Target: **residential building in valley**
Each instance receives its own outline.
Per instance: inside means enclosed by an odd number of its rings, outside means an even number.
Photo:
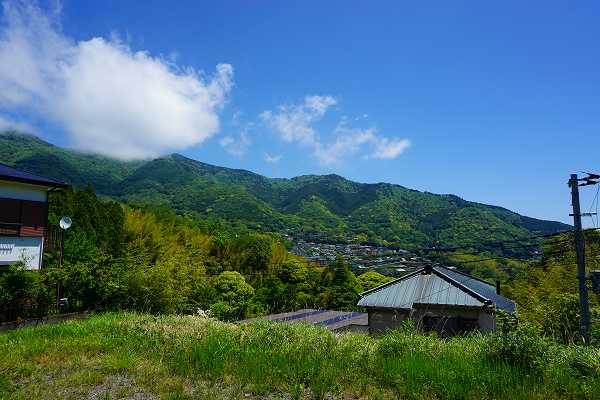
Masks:
[[[436,332],[442,336],[451,336],[471,331],[490,332],[496,329],[495,313],[500,310],[513,314],[517,311],[515,302],[501,295],[499,283],[493,284],[472,276],[441,266],[427,266],[400,278],[362,293],[357,305],[365,308],[368,313],[369,331],[375,334],[402,327],[404,321],[410,319],[419,330]]]

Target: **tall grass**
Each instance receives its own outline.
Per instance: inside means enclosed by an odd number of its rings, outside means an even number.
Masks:
[[[278,324],[263,322],[240,326],[197,317],[140,315],[129,313],[111,313],[59,325],[19,330],[0,336],[0,398],[24,398],[87,397],[90,392],[111,383],[122,391],[141,391],[162,398],[236,398],[248,392],[255,396],[284,395],[292,398],[353,396],[377,399],[559,399],[600,399],[600,350],[549,344],[533,346],[539,354],[524,362],[508,355],[520,354],[531,345],[528,341],[499,345],[499,338],[475,335],[447,340],[421,335],[411,330],[390,333],[378,339],[360,334],[335,335],[325,329],[301,324]]]

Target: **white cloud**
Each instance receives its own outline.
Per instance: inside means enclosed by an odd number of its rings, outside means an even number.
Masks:
[[[280,106],[275,113],[269,110],[262,112],[259,117],[271,128],[280,135],[285,142],[297,142],[311,149],[314,156],[321,165],[337,165],[342,163],[344,159],[359,155],[364,159],[394,159],[411,145],[408,139],[390,138],[379,135],[374,127],[363,129],[348,126],[348,119],[343,116],[333,132],[335,139],[331,142],[324,142],[319,136],[313,125],[323,117],[331,106],[338,104],[332,96],[306,96],[301,104]],[[367,114],[363,114],[363,118],[367,118]]]
[[[270,111],[265,111],[260,114],[260,118],[270,127],[280,134],[283,140],[289,142],[298,141],[305,144],[312,145],[316,144],[316,131],[311,127],[312,123],[322,118],[328,108],[336,104],[336,100],[330,96],[306,96],[302,104],[292,105],[280,106],[277,113]]]
[[[246,130],[242,130],[238,138],[236,139],[230,135],[224,137],[218,142],[228,154],[238,157],[243,156],[252,142],[251,141]]]
[[[37,129],[33,126],[25,122],[17,121],[10,118],[4,117],[0,115],[0,132],[5,131],[17,131],[27,133],[37,133]]]
[[[355,155],[362,150],[364,146],[377,140],[376,130],[373,128],[363,130],[358,128],[348,128],[343,120],[336,128],[334,132],[336,136],[335,140],[331,143],[325,144],[318,143],[314,150],[314,154],[318,160],[323,165],[332,165],[339,164],[344,158],[348,158]]]
[[[224,136],[219,142],[219,144],[223,147],[229,146],[230,145],[234,143],[235,141],[232,136]]]
[[[269,163],[277,163],[281,160],[282,156],[283,155],[271,155],[267,153],[265,153],[264,160]]]
[[[375,147],[374,152],[367,158],[386,159],[391,159],[395,158],[401,154],[407,149],[409,148],[411,144],[409,140],[405,139],[390,139],[384,137],[378,138],[375,142]]]
[[[3,22],[0,28],[0,86],[0,107],[11,109],[28,109],[59,122],[64,126],[75,147],[121,158],[145,158],[199,144],[219,131],[219,113],[233,85],[233,67],[227,64],[218,64],[214,76],[209,77],[191,68],[179,68],[170,60],[154,57],[143,51],[135,51],[116,39],[107,40],[98,36],[78,43],[61,33],[58,12],[45,12],[35,5],[18,2],[4,2],[3,7]]]

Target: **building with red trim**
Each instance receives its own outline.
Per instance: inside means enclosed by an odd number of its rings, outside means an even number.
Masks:
[[[64,188],[68,185],[61,181],[25,172],[0,163],[0,269],[19,261],[23,261],[29,269],[41,269],[44,247],[44,239],[48,233],[48,193],[55,190]]]

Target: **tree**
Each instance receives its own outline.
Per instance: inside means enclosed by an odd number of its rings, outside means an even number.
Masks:
[[[0,275],[0,322],[10,321],[21,318],[44,315],[52,302],[48,288],[40,284],[40,275],[35,272],[26,270],[24,262],[18,262],[8,267],[10,268]]]
[[[384,284],[393,280],[393,278],[383,275],[374,271],[370,271],[362,274],[357,278],[361,286],[363,291],[367,291],[368,290]]]
[[[266,236],[253,234],[246,236],[240,240],[244,255],[246,255],[245,265],[247,272],[267,271],[270,265],[272,254],[272,240]]]
[[[218,307],[211,307],[211,311],[216,311],[223,315],[216,315],[222,319],[231,320],[238,319],[244,317],[249,306],[254,296],[254,289],[248,284],[240,273],[233,271],[225,271],[218,276],[214,285],[220,301]],[[224,304],[229,306],[225,308]]]
[[[355,308],[361,291],[361,287],[357,279],[349,269],[348,266],[340,256],[334,263],[330,264],[324,278],[324,282],[330,286],[325,293],[321,293],[321,298],[325,300],[327,306],[334,309],[345,310]]]
[[[281,281],[285,283],[293,284],[297,284],[306,282],[308,275],[308,269],[304,263],[289,261],[281,265],[278,271],[278,276]]]

